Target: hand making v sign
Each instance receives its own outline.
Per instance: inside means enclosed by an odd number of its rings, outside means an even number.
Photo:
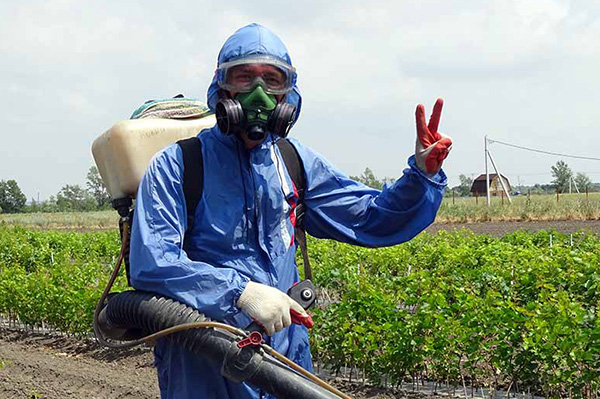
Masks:
[[[428,124],[426,124],[425,115],[425,107],[421,104],[417,105],[416,114],[417,135],[415,155],[417,166],[424,172],[430,175],[434,175],[440,171],[443,161],[447,156],[452,147],[452,140],[447,136],[441,134],[438,130],[443,104],[443,99],[438,98],[436,102]]]

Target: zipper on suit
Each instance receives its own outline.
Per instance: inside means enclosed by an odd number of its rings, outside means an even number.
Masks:
[[[248,164],[252,187],[254,195],[254,207],[253,211],[255,235],[257,246],[259,251],[262,251],[262,248],[260,244],[260,230],[258,226],[259,222],[259,203],[258,194],[254,177],[253,169],[251,160],[252,156],[252,152],[248,152]],[[265,254],[268,261],[266,273],[268,276],[270,286],[274,287],[274,281],[272,275],[273,272],[271,263],[268,254]]]

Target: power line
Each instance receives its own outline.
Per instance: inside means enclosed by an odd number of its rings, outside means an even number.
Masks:
[[[533,173],[511,172],[506,172],[502,174],[508,176],[537,176],[552,175],[552,172],[537,172]],[[463,175],[468,176],[481,174],[482,173],[467,172],[465,173],[452,173],[452,176],[457,176],[462,174]],[[581,171],[581,173],[583,173],[587,175],[595,175],[600,174],[600,172],[596,171],[592,172],[585,171]]]
[[[489,143],[496,143],[511,147],[539,153],[564,157],[571,158],[600,161],[600,158],[588,157],[584,156],[572,155],[540,150],[527,147],[521,146],[500,141],[491,139],[487,139]]]

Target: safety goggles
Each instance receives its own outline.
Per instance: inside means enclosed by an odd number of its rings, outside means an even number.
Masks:
[[[288,92],[292,89],[296,75],[295,68],[279,59],[264,54],[226,62],[218,66],[217,71],[217,79],[219,87],[232,92],[241,93],[252,91],[257,85],[261,85],[265,92],[272,94],[284,94]]]

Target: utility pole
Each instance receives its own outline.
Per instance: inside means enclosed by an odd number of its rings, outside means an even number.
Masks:
[[[500,173],[496,165],[490,152],[488,150],[488,155],[500,182],[502,188],[504,193],[505,193],[510,204],[512,201],[509,193],[506,187],[503,176]]]
[[[489,158],[500,182],[502,188],[508,199],[509,203],[513,203],[512,202],[510,195],[504,183],[504,180],[498,169],[488,148],[488,140],[486,135],[484,139],[485,141],[485,153],[486,155],[485,160],[486,180],[487,202],[488,206],[490,206],[490,196],[489,187],[490,189],[489,180],[489,174],[487,161],[489,156]],[[492,142],[493,144],[493,140],[489,140]]]
[[[485,164],[486,184],[486,190],[487,202],[488,208],[490,205],[490,191],[489,193],[490,187],[489,181],[488,160],[488,143],[487,134],[484,138],[484,152]]]
[[[574,186],[575,186],[575,189],[578,194],[580,194],[580,192],[577,185],[576,181],[573,177],[572,175],[570,179],[572,181]]]

